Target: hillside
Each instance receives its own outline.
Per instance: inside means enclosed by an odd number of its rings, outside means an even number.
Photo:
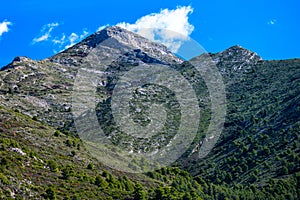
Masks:
[[[293,60],[277,61],[259,61],[254,65],[245,69],[229,69],[230,71],[224,75],[227,87],[227,113],[224,131],[220,139],[209,156],[199,162],[195,165],[188,165],[187,167],[192,174],[207,178],[211,181],[217,183],[226,182],[230,184],[243,183],[241,184],[258,183],[263,185],[272,177],[285,177],[299,172],[299,163],[300,159],[299,155],[300,111],[299,96],[300,82],[299,78],[300,72],[300,63],[298,59]],[[228,64],[221,62],[217,65],[221,69],[228,69]],[[213,58],[219,55],[212,55]]]
[[[269,185],[262,190],[258,187],[254,185],[247,187],[243,185],[235,185],[234,188],[224,185],[220,185],[205,181],[199,177],[192,177],[188,172],[180,170],[178,167],[173,167],[163,168],[154,172],[150,172],[144,175],[124,173],[109,169],[101,164],[87,153],[80,139],[60,132],[45,124],[34,120],[22,114],[17,110],[11,110],[0,106],[0,112],[1,118],[0,125],[0,151],[1,155],[0,182],[0,197],[3,199],[223,199],[226,197],[230,199],[282,199],[286,198],[295,199],[299,194],[298,186],[300,179],[299,175],[279,180],[274,179],[270,180]]]
[[[238,46],[234,46],[219,53],[201,55],[188,62],[184,62],[171,53],[165,46],[151,42],[140,36],[118,27],[110,27],[88,37],[81,42],[58,54],[38,62],[25,57],[17,57],[0,71],[0,96],[1,170],[0,174],[2,198],[47,199],[69,199],[110,199],[226,199],[296,199],[300,197],[299,191],[300,149],[299,145],[300,123],[300,59],[273,61],[265,61],[255,53]],[[136,68],[142,67],[141,75],[146,74],[147,69],[153,70],[157,66],[170,68],[177,73],[181,74],[195,92],[196,103],[183,105],[175,90],[155,84],[146,84],[138,87],[129,102],[129,112],[134,122],[142,125],[150,137],[142,138],[133,130],[131,135],[119,127],[115,116],[112,98],[120,85],[121,77],[128,76],[129,72]],[[178,154],[170,156],[170,161],[176,161],[170,166],[148,171],[150,164],[124,156],[126,169],[119,166],[108,167],[105,159],[89,149],[100,143],[93,137],[99,133],[92,123],[78,126],[78,122],[95,117],[109,141],[116,157],[123,155],[119,151],[147,155],[153,152],[164,153],[164,147],[180,141],[173,139],[180,128],[182,118],[193,119],[199,123],[195,137],[189,138],[191,144],[185,148],[177,150]],[[226,118],[220,137],[210,153],[205,157],[201,158],[202,148],[212,136],[206,136],[213,111],[211,95],[205,80],[191,63],[206,65],[208,62],[215,65],[222,77],[224,83],[226,96]],[[147,127],[153,119],[165,122],[159,132],[153,134]],[[201,109],[199,121],[196,115],[185,114],[181,109],[186,108],[190,109],[195,105]],[[90,81],[95,82],[95,93],[89,93],[90,86],[84,84]],[[150,104],[162,105],[151,114]],[[86,78],[79,79],[77,74],[85,74]],[[168,157],[162,154],[155,162]],[[184,128],[188,136],[189,130],[187,124]],[[159,118],[164,111],[167,118]],[[94,74],[105,74],[96,79]],[[125,171],[132,171],[145,173],[131,173]],[[81,134],[82,129],[86,135]]]

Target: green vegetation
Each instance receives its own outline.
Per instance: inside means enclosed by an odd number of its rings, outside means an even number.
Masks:
[[[148,173],[144,175],[125,174],[118,172],[105,170],[103,166],[96,164],[96,161],[90,159],[89,155],[82,150],[77,150],[77,146],[72,143],[82,143],[75,137],[62,135],[59,137],[54,136],[56,130],[33,120],[28,117],[0,106],[1,123],[2,131],[0,140],[1,152],[1,165],[0,178],[1,198],[8,197],[13,193],[15,198],[33,198],[42,196],[46,199],[77,198],[99,199],[101,197],[104,199],[227,199],[280,199],[285,198],[296,199],[299,195],[300,174],[297,173],[284,179],[270,179],[264,186],[235,184],[233,187],[224,183],[220,184],[205,181],[201,176],[192,177],[188,172],[182,170],[177,167],[162,168],[156,171]],[[81,159],[69,156],[69,151],[75,150]],[[26,155],[15,152],[10,150],[11,147],[20,148]],[[3,128],[5,124],[10,124],[9,129]],[[73,145],[68,145],[67,140]],[[21,184],[21,188],[16,187]]]
[[[223,200],[228,199],[275,199],[300,199],[300,117],[300,59],[280,61],[263,61],[255,54],[239,47],[234,47],[217,54],[210,54],[222,74],[226,86],[227,104],[227,114],[223,132],[218,142],[208,156],[203,159],[197,159],[199,146],[203,143],[211,115],[209,91],[199,72],[187,62],[180,64],[170,55],[159,53],[161,49],[156,46],[151,47],[158,55],[153,57],[139,49],[127,49],[125,54],[111,55],[117,58],[105,72],[110,75],[97,86],[97,104],[96,108],[98,120],[105,133],[113,143],[129,151],[152,151],[168,144],[178,129],[181,115],[180,106],[177,101],[176,94],[167,87],[153,84],[143,85],[133,92],[129,108],[130,116],[137,123],[144,125],[149,124],[149,103],[159,104],[165,109],[167,116],[165,125],[161,132],[155,135],[147,141],[142,138],[135,139],[119,130],[112,115],[111,106],[111,97],[119,77],[142,62],[146,64],[163,64],[167,67],[171,67],[183,76],[191,85],[195,91],[201,109],[198,133],[190,147],[172,166],[141,174],[133,174],[117,171],[103,165],[91,156],[76,133],[73,117],[71,111],[72,100],[71,96],[73,84],[78,67],[85,66],[84,58],[101,38],[93,39],[94,35],[83,42],[53,57],[40,61],[34,61],[27,58],[21,58],[0,71],[0,199],[124,199],[128,200],[141,199],[190,199],[194,200],[207,199]],[[133,159],[131,164],[133,169],[144,168],[146,164]],[[205,55],[197,58],[201,62]],[[160,140],[161,134],[165,136],[164,140]],[[128,141],[133,141],[129,148]],[[135,110],[139,106],[141,112]]]
[[[197,160],[196,164],[187,164],[187,169],[195,176],[199,175],[207,181],[217,184],[226,183],[232,185],[236,184],[251,185],[251,184],[266,185],[268,180],[272,178],[282,178],[292,176],[300,171],[299,141],[300,125],[300,95],[300,83],[299,74],[300,64],[299,60],[289,60],[285,61],[262,61],[258,64],[253,66],[253,70],[246,73],[238,75],[238,79],[233,81],[231,75],[225,76],[225,81],[227,78],[231,80],[227,85],[228,96],[227,109],[227,116],[223,133],[219,141],[211,153],[203,160]],[[224,64],[220,63],[220,68],[225,68]],[[196,162],[192,160],[190,162]]]

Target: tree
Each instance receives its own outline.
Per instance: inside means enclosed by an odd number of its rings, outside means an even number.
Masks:
[[[163,188],[162,187],[158,187],[155,191],[155,199],[157,200],[161,200],[165,198],[165,192]]]
[[[102,177],[98,176],[97,176],[95,180],[95,185],[99,186],[97,187],[105,188],[109,185],[108,184]]]
[[[139,183],[137,183],[134,188],[134,200],[145,200],[146,198],[146,194],[142,187],[143,186]]]
[[[56,192],[54,188],[50,187],[48,188],[47,188],[44,195],[45,199],[54,200],[56,199]]]
[[[63,178],[67,180],[71,178],[70,177],[74,175],[75,174],[74,167],[70,165],[67,165],[62,171]]]
[[[185,200],[192,200],[193,199],[191,195],[189,194],[191,193],[185,193],[182,199]]]
[[[280,174],[283,175],[287,175],[288,173],[289,172],[287,167],[285,166],[283,166],[280,171]]]
[[[89,163],[87,167],[87,169],[93,170],[94,168],[94,164],[93,163]]]

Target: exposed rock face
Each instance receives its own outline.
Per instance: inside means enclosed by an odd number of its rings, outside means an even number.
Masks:
[[[28,58],[18,58],[6,67],[3,68],[0,74],[1,87],[0,89],[1,93],[0,97],[2,105],[16,109],[32,117],[35,116],[40,120],[49,123],[49,124],[57,127],[64,126],[64,119],[68,120],[72,119],[66,107],[70,107],[70,96],[73,78],[75,74],[75,71],[62,65],[49,62],[50,61],[35,61]]]
[[[67,126],[72,122],[71,107],[71,96],[73,84],[78,70],[86,65],[88,54],[97,52],[97,46],[106,45],[107,40],[111,43],[112,47],[118,49],[119,54],[115,55],[108,52],[95,53],[100,57],[105,56],[116,58],[114,65],[113,63],[108,70],[112,72],[124,71],[128,65],[136,66],[142,63],[154,64],[173,65],[182,63],[182,60],[178,58],[173,54],[163,45],[152,42],[134,33],[119,27],[110,27],[93,34],[88,37],[81,42],[66,50],[45,60],[37,61],[32,60],[26,57],[17,57],[8,65],[1,70],[0,76],[1,78],[0,93],[1,104],[18,109],[32,117],[35,116],[42,121],[44,121],[53,126],[61,128]],[[255,53],[238,46],[234,46],[224,51],[214,54],[209,54],[220,70],[224,77],[238,79],[237,74],[247,72],[262,59]],[[101,84],[107,84],[108,80],[103,80]],[[109,96],[104,95],[106,99]],[[105,94],[108,92],[101,91]]]
[[[111,42],[120,53],[117,55],[113,55],[106,52],[100,52],[97,56],[107,56],[115,57],[118,63],[138,65],[138,63],[154,63],[168,65],[183,62],[174,55],[164,46],[150,41],[134,33],[118,27],[110,27],[89,36],[81,42],[66,50],[52,57],[39,61],[35,61],[25,57],[17,57],[8,65],[1,69],[0,75],[1,79],[0,93],[1,104],[18,109],[31,117],[36,116],[39,120],[44,121],[53,126],[61,128],[67,126],[72,120],[72,116],[70,112],[71,106],[71,96],[73,83],[76,76],[77,70],[87,63],[86,57],[92,52],[97,52],[97,46],[103,44],[107,41]]]
[[[236,45],[227,49],[222,52],[214,54],[211,55],[213,60],[216,62],[222,74],[234,74],[246,72],[249,70],[260,61],[262,61],[262,58],[254,52],[248,50],[240,46]]]
[[[238,45],[235,45],[219,53],[215,54],[219,59],[216,58],[216,61],[220,61],[221,59],[219,58],[222,58],[222,60],[227,60],[228,62],[231,61],[231,63],[238,62],[248,62],[246,63],[252,62],[254,63],[259,61],[263,59],[256,53],[246,49]]]
[[[85,39],[81,42],[66,50],[48,59],[51,61],[65,65],[75,66],[79,66],[83,61],[85,57],[99,45],[109,39],[116,43],[116,48],[121,48],[126,51],[126,49],[138,49],[142,52],[155,59],[160,60],[167,63],[177,63],[182,61],[178,58],[169,50],[163,45],[149,41],[149,40],[125,29],[116,26],[110,27],[95,33]]]

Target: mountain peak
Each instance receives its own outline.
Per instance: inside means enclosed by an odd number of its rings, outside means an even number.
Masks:
[[[225,51],[228,50],[232,49],[233,50],[244,50],[248,51],[249,50],[245,48],[240,45],[237,44],[237,45],[232,46],[226,49]]]
[[[263,60],[258,54],[247,49],[239,45],[235,45],[223,51],[218,53],[209,54],[214,62],[216,63],[220,70],[222,74],[241,72],[246,72],[259,62]]]
[[[105,31],[109,34],[108,35],[112,36],[114,35],[118,35],[122,33],[131,34],[136,34],[126,29],[119,26],[109,26],[105,28],[97,32],[100,32]]]
[[[1,71],[3,71],[10,68],[14,68],[16,66],[21,63],[29,63],[33,61],[34,60],[32,60],[29,58],[25,56],[19,56],[15,57],[12,61],[12,62],[5,66],[1,68]]]
[[[154,42],[135,33],[120,27],[116,26],[110,26],[91,35],[79,43],[64,51],[50,58],[51,61],[58,62],[62,64],[68,64],[75,65],[82,62],[80,61],[85,57],[100,45],[101,46],[106,41],[110,42],[109,46],[113,48],[124,48],[125,51],[129,50],[133,50],[137,49],[145,53],[151,57],[156,59],[174,63],[179,63],[183,61],[177,57],[165,46],[161,44]],[[69,58],[72,57],[72,59]]]
[[[152,41],[136,33],[130,31],[124,28],[122,28],[118,26],[111,26],[99,31],[92,35],[85,41],[88,46],[95,47],[105,40],[111,38],[115,39],[116,40],[120,43],[131,48],[136,49],[140,49],[141,51],[146,53],[155,58],[158,56],[161,58],[161,56],[166,57],[166,56],[171,57],[176,61],[180,61],[165,45],[155,42]]]
[[[239,71],[241,72],[246,70],[250,68],[257,63],[263,59],[258,55],[258,54],[240,46],[241,45],[235,45],[221,52],[214,54],[210,54],[212,55],[212,59],[221,66],[222,72],[228,71],[234,72]]]
[[[235,56],[234,57],[243,59],[244,62],[246,57],[247,58],[250,60],[258,61],[263,59],[255,52],[249,50],[239,45],[235,45],[219,53],[217,54],[219,54],[226,57],[230,57]]]

